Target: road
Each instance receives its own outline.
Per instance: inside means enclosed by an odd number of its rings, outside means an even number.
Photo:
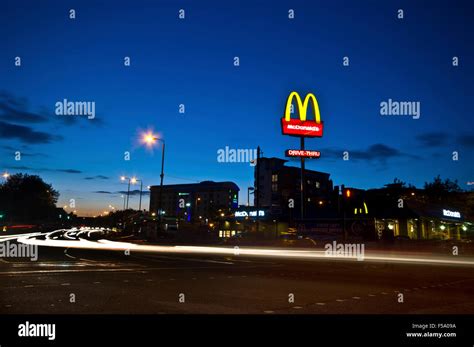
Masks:
[[[417,261],[404,255],[400,257],[404,261],[366,256],[366,260],[336,259],[326,257],[292,256],[299,253],[264,253],[230,249],[226,252],[216,252],[206,248],[188,247],[177,252],[171,248],[138,250],[103,240],[101,232],[66,231],[25,237],[36,242],[58,242],[56,247],[40,246],[37,261],[21,258],[0,258],[0,314],[60,313],[64,314],[95,313],[142,313],[165,314],[183,313],[286,314],[361,314],[370,313],[407,314],[439,314],[474,313],[474,264],[468,260],[457,264],[432,256],[440,262]],[[99,249],[88,249],[87,244],[99,244]],[[310,254],[299,250],[304,255]]]

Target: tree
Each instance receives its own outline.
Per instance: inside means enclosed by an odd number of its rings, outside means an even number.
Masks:
[[[0,185],[0,211],[5,215],[5,219],[11,221],[30,221],[43,220],[55,215],[56,205],[59,195],[57,191],[53,189],[52,185],[45,183],[39,176],[18,173],[11,176],[4,183]]]
[[[432,198],[439,200],[446,198],[450,193],[458,193],[463,191],[458,184],[458,181],[456,180],[453,181],[449,179],[442,180],[439,174],[438,176],[433,179],[433,182],[425,182],[424,188],[427,195]]]

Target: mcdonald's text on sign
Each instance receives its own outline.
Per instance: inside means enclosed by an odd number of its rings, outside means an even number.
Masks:
[[[288,157],[295,157],[314,158],[320,158],[321,153],[319,152],[321,151],[311,150],[306,150],[288,149],[290,150],[286,150],[285,155]]]
[[[316,97],[311,93],[307,94],[303,101],[297,92],[291,92],[287,100],[284,117],[281,119],[282,131],[285,135],[304,137],[322,137],[323,133],[323,124],[321,121],[319,106]],[[296,109],[299,115],[299,119],[291,119],[291,107],[293,100],[296,100]],[[314,120],[307,120],[307,113],[310,102],[312,103],[314,114]]]

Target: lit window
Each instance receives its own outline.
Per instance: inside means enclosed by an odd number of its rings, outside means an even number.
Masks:
[[[320,186],[320,182],[316,181],[315,184],[316,188],[318,188],[319,190]]]
[[[272,183],[272,192],[277,192],[278,190],[278,184],[274,183],[273,185]]]
[[[278,174],[272,174],[272,182],[278,182]]]

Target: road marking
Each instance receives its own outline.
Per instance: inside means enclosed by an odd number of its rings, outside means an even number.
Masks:
[[[263,313],[270,314],[274,313],[274,311],[268,310],[267,311],[263,311],[265,312]]]
[[[93,282],[93,284],[101,284],[101,282]]]
[[[155,280],[151,279],[148,279],[145,281],[149,282],[153,282]]]
[[[69,283],[62,283],[61,286],[68,286],[71,284]]]
[[[158,256],[152,255],[154,256],[147,256],[141,258],[151,258],[156,259],[156,258],[160,259],[161,258],[163,259],[180,260],[195,262],[212,263],[222,264],[229,265],[234,265],[234,263],[232,262],[219,261],[215,260],[203,259],[192,258],[182,257],[176,257],[160,256],[162,255]]]
[[[293,309],[302,309],[302,307],[300,306],[294,306]]]
[[[346,300],[344,299],[336,299],[337,302],[343,302]]]
[[[377,296],[373,294],[368,294],[368,296],[373,297]]]
[[[326,305],[326,304],[322,302],[318,302],[317,304],[316,302],[316,305],[320,305],[321,306]]]
[[[359,297],[355,296],[351,298],[358,300],[361,299],[359,298],[361,297]]]
[[[64,254],[68,257],[72,259],[76,260],[77,258],[68,254],[67,252],[69,248],[68,248],[64,250]]]
[[[39,270],[17,271],[10,271],[0,272],[0,276],[3,275],[10,276],[17,275],[34,274],[38,274],[45,273],[43,274],[63,273],[86,272],[138,272],[142,270],[134,268],[118,268],[112,269],[108,268],[106,269],[75,269],[61,270],[57,269],[53,270]],[[166,267],[162,268],[151,268],[147,270],[177,270],[177,267]],[[194,269],[205,269],[207,268],[212,269],[216,269],[216,267],[186,267],[187,270]]]
[[[386,295],[389,293],[383,292],[382,292],[379,294]]]
[[[25,285],[24,288],[30,288],[34,287],[34,285]]]

